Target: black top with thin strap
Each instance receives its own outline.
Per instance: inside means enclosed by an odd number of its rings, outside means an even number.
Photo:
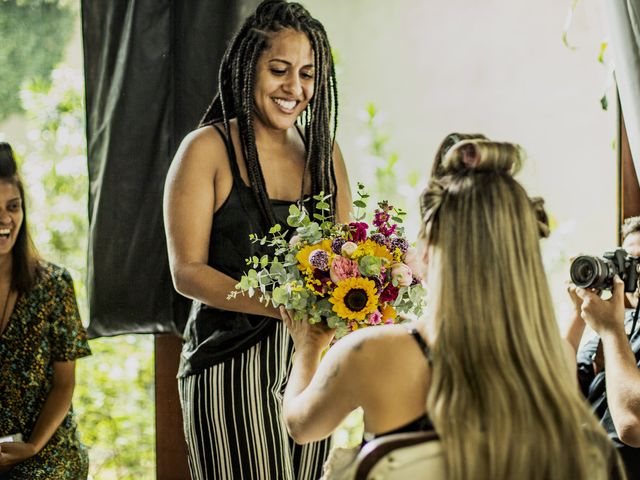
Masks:
[[[425,413],[412,421],[393,430],[378,434],[373,435],[369,439],[365,433],[365,443],[373,438],[377,438],[383,436],[400,433],[416,432],[434,430],[433,425],[428,415]],[[432,365],[431,354],[430,348],[424,339],[415,328],[409,328],[408,332],[418,344],[430,366]]]
[[[178,377],[188,376],[199,372],[245,351],[265,338],[274,330],[277,320],[267,317],[218,309],[194,300],[185,329]],[[211,228],[208,265],[238,281],[247,268],[245,259],[255,255],[260,256],[268,252],[264,247],[250,241],[249,234],[265,235],[270,226],[265,225],[252,190],[241,177],[232,143],[217,126],[214,126],[224,140],[233,177],[233,185],[229,195],[214,215]],[[277,222],[285,227],[291,201],[271,200],[272,208]]]

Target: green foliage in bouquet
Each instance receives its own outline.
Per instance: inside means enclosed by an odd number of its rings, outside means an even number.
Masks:
[[[367,326],[401,322],[402,314],[421,316],[424,304],[424,290],[418,273],[419,267],[415,249],[409,246],[401,226],[405,212],[385,202],[379,202],[371,224],[365,222],[368,195],[362,184],[358,184],[355,221],[348,224],[334,223],[330,211],[329,196],[322,194],[314,196],[315,210],[311,216],[305,207],[291,204],[287,224],[294,229],[292,236],[278,224],[273,226],[265,237],[251,236],[252,241],[259,244],[272,253],[247,259],[248,270],[228,297],[234,298],[240,293],[252,296],[259,292],[261,301],[274,306],[282,306],[294,312],[295,320],[305,320],[312,324],[323,322],[336,330],[336,337],[340,338],[349,332]]]

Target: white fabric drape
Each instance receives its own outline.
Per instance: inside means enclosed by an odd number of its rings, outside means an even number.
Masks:
[[[640,173],[640,0],[605,0],[604,2],[610,39],[614,62],[616,80],[631,151],[636,171]]]

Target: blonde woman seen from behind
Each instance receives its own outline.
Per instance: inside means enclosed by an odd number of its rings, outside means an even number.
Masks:
[[[592,479],[621,478],[619,460],[610,443],[578,392],[572,351],[561,339],[540,254],[539,238],[549,233],[541,200],[532,200],[513,176],[520,168],[523,154],[517,145],[476,138],[455,143],[445,155],[437,173],[421,196],[423,263],[429,292],[427,316],[416,323],[359,330],[338,341],[320,361],[320,355],[332,334],[292,320],[286,311],[281,312],[292,336],[296,350],[294,366],[284,399],[284,416],[293,437],[302,443],[328,436],[353,408],[363,407],[366,433],[371,437],[433,427],[444,447],[447,479]]]

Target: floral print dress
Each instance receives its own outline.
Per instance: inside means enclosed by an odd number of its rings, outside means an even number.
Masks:
[[[71,276],[65,269],[42,261],[42,271],[34,287],[28,292],[18,296],[14,309],[4,331],[0,336],[0,436],[22,433],[27,441],[52,386],[53,378],[53,363],[57,361],[71,361],[91,354],[84,329],[80,320]],[[87,478],[88,464],[87,452],[79,441],[73,412],[71,407],[65,418],[45,447],[35,456],[17,465],[8,472],[0,473],[0,480],[27,479],[31,480],[50,479],[74,480]]]

